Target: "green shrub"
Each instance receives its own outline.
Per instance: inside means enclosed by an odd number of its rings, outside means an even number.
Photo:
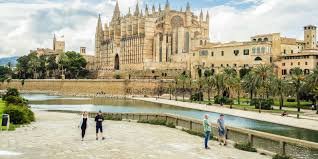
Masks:
[[[20,94],[16,88],[8,88],[6,94],[2,97],[4,98],[8,96],[20,96]]]
[[[277,154],[275,156],[274,155],[272,159],[291,159],[291,157],[283,155]]]
[[[119,74],[115,74],[114,77],[116,79],[121,79],[121,76]]]
[[[176,126],[175,127],[174,123],[170,122],[169,123],[164,120],[156,119],[152,120],[139,120],[138,123],[145,123],[155,125],[161,125],[166,126],[171,128],[175,128]]]
[[[120,121],[123,120],[119,117],[114,117],[111,115],[104,115],[105,120],[111,120],[116,121]]]
[[[170,122],[165,124],[167,125],[166,126],[171,128],[175,128],[177,127],[173,124],[175,123]]]
[[[252,99],[250,105],[254,105],[255,107],[255,109],[259,109],[259,105],[261,104],[261,109],[267,110],[271,110],[272,108],[273,103],[274,105],[274,100],[272,99],[260,99],[254,98],[256,99]]]
[[[6,106],[3,113],[5,114],[9,114],[10,116],[10,122],[14,124],[27,124],[35,120],[34,114],[28,107],[24,106],[21,106],[10,105]]]
[[[257,150],[255,148],[254,149],[250,143],[237,143],[233,146],[236,148],[240,150],[252,152],[257,152]]]
[[[198,92],[191,95],[191,100],[194,101],[203,101],[203,93],[202,92]]]
[[[292,98],[288,98],[287,101],[288,102],[296,102],[296,99]]]
[[[9,95],[11,96],[7,96],[2,100],[6,101],[6,104],[9,105],[9,104],[18,105],[26,106],[27,104],[27,100],[19,96],[13,96]]]
[[[221,96],[223,97],[217,96],[215,96],[214,99],[214,103],[217,104],[221,104],[222,103],[228,105],[233,104],[233,100],[228,98],[229,97]]]

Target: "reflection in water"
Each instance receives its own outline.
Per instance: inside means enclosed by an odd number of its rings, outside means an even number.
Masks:
[[[209,114],[211,121],[215,123],[219,115],[218,113],[207,112],[191,109],[172,106],[167,105],[127,99],[127,100],[120,99],[98,98],[67,97],[59,96],[50,96],[42,94],[24,94],[23,96],[29,100],[32,107],[33,108],[49,110],[62,110],[85,111],[89,111],[94,112],[101,110],[104,112],[133,113],[135,112],[142,113],[168,113],[195,118],[201,120],[204,114]],[[225,115],[225,119],[226,124],[234,127],[238,127],[256,130],[295,138],[318,142],[318,132],[316,131],[299,128],[290,127],[272,123],[244,118],[229,115]]]

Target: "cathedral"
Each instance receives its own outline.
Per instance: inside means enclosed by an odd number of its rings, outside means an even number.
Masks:
[[[140,10],[138,2],[133,13],[129,8],[129,12],[124,16],[120,11],[118,2],[117,0],[111,22],[103,24],[99,15],[96,29],[95,42],[95,47],[96,57],[95,66],[98,71],[98,78],[111,78],[115,75],[143,78],[158,76],[172,76],[177,73],[189,70],[190,65],[188,59],[189,54],[196,48],[206,44],[209,40],[209,12],[204,16],[202,9],[199,17],[193,14],[189,3],[187,3],[185,10],[173,10],[170,5],[168,0],[162,9],[160,5],[157,7],[153,6],[150,9],[147,4],[144,10]]]
[[[129,10],[126,16],[120,12],[118,1],[116,3],[111,22],[103,24],[99,15],[98,19],[95,38],[95,56],[93,62],[89,61],[94,69],[97,73],[97,78],[101,78],[145,79],[149,78],[162,79],[171,79],[185,72],[189,74],[193,79],[197,79],[205,75],[206,71],[217,73],[228,67],[235,69],[239,74],[242,69],[250,69],[261,64],[272,65],[276,74],[280,77],[284,78],[289,76],[291,69],[298,67],[302,69],[305,74],[309,74],[314,68],[318,66],[318,51],[316,33],[317,27],[313,25],[308,25],[304,27],[304,39],[300,40],[293,38],[284,37],[279,33],[273,33],[256,35],[251,37],[250,40],[238,42],[234,41],[226,43],[210,42],[209,35],[209,30],[210,18],[209,13],[204,14],[202,10],[198,17],[192,11],[189,3],[186,4],[185,10],[172,10],[168,0],[163,8],[152,6],[150,9],[148,5],[142,10],[137,3],[134,11]]]

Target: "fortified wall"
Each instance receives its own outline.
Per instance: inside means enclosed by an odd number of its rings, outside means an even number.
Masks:
[[[159,90],[165,87],[168,87],[169,80],[126,80],[122,79],[112,80],[61,80],[52,79],[46,80],[40,79],[42,80],[12,80],[9,82],[6,81],[0,84],[0,89],[4,90],[10,87],[15,88],[21,91],[58,92],[56,93],[71,95],[96,95],[100,94],[113,95],[153,95],[157,94]]]

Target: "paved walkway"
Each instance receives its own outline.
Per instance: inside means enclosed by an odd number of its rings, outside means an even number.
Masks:
[[[216,105],[208,106],[205,104],[192,103],[179,101],[165,99],[147,98],[139,97],[135,97],[132,99],[147,101],[156,103],[167,104],[181,107],[194,109],[213,112],[220,113],[237,116],[247,118],[275,123],[290,126],[309,129],[318,131],[318,121],[316,120],[303,119],[299,119],[292,117],[280,117],[282,116],[275,115],[268,113],[261,113],[249,111],[240,110],[236,109],[232,109]]]
[[[230,146],[226,147],[220,146],[214,141],[210,143],[211,150],[206,150],[202,148],[202,138],[188,134],[179,130],[160,126],[120,121],[105,121],[103,126],[106,126],[106,141],[95,141],[94,126],[92,121],[85,141],[80,141],[80,131],[77,127],[79,115],[53,112],[35,111],[37,121],[26,127],[20,128],[13,132],[0,132],[0,158],[3,159],[91,159],[257,159],[270,159],[270,157],[261,155],[257,153],[246,152],[238,150]]]

